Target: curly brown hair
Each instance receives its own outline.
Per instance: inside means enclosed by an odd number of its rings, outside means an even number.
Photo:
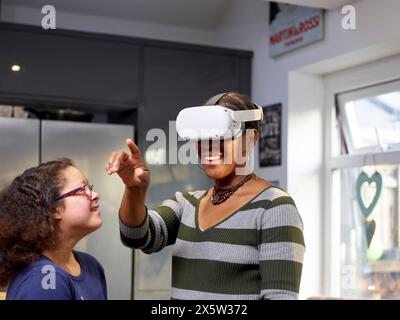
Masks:
[[[41,164],[37,167],[30,168],[14,179],[9,186],[2,190],[0,194],[0,286],[6,286],[16,273],[38,259],[44,250],[54,248],[58,243],[59,230],[53,214],[55,208],[63,205],[63,201],[55,201],[65,183],[65,179],[62,173],[67,168],[74,165],[70,159],[65,158]]]

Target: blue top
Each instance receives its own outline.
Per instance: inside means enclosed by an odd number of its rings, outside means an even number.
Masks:
[[[107,300],[107,287],[103,268],[97,260],[92,256],[85,253],[74,251],[75,256],[80,265],[81,273],[79,276],[73,276],[65,271],[45,256],[42,257],[24,269],[17,273],[11,282],[7,290],[6,300]]]

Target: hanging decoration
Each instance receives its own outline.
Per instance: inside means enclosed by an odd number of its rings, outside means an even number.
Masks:
[[[376,223],[373,219],[367,220],[375,208],[379,200],[380,196],[382,192],[382,175],[376,170],[370,177],[365,171],[361,171],[357,179],[356,184],[356,189],[357,201],[361,211],[365,219],[364,225],[365,227],[365,232],[367,243],[367,247],[369,248],[374,234],[376,229]],[[364,184],[368,184],[367,188],[371,188],[371,184],[375,184],[375,193],[372,198],[368,206],[363,191]],[[375,161],[373,161],[373,162],[375,167]]]
[[[357,179],[356,186],[357,200],[361,211],[366,220],[370,215],[374,209],[379,199],[382,189],[382,178],[381,174],[377,171],[370,177],[368,175],[365,171],[362,171]],[[369,187],[372,183],[376,183],[376,190],[375,194],[371,203],[367,207],[365,200],[363,196],[362,188],[365,183],[369,183]]]

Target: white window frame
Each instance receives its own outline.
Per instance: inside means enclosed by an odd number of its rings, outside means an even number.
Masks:
[[[393,164],[400,163],[400,151],[396,150],[372,152],[367,155],[361,154],[335,156],[333,140],[335,136],[336,117],[335,108],[336,98],[337,94],[395,80],[400,79],[400,55],[395,56],[364,65],[341,71],[324,76],[325,99],[324,148],[324,179],[325,183],[324,202],[324,207],[327,213],[323,217],[323,226],[324,230],[323,235],[323,248],[324,252],[323,257],[323,272],[324,290],[325,294],[335,296],[340,296],[340,283],[341,279],[340,268],[340,215],[335,213],[340,212],[340,204],[332,201],[335,190],[333,190],[333,172],[337,169],[360,167],[364,165],[368,165]],[[334,195],[337,197],[341,195]]]
[[[345,113],[344,106],[347,102],[369,96],[377,95],[382,94],[386,92],[393,91],[399,91],[400,85],[400,79],[395,79],[397,80],[382,83],[378,83],[372,86],[365,87],[341,93],[337,97],[336,101],[338,105],[337,106],[343,116]],[[368,147],[360,148],[356,149],[352,144],[352,140],[347,117],[342,116],[343,125],[342,129],[345,136],[348,149],[350,154],[359,154],[372,153],[377,151],[377,147]],[[400,143],[398,144],[390,145],[388,149],[396,150],[400,150]]]

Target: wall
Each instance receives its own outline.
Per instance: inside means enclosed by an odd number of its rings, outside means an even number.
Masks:
[[[324,91],[323,84],[318,76],[299,73],[289,73],[289,86],[291,90],[288,101],[288,106],[296,106],[289,110],[288,145],[288,191],[294,198],[301,214],[305,228],[304,233],[306,245],[306,251],[303,268],[303,280],[301,286],[301,297],[307,297],[315,295],[321,295],[323,288],[322,256],[323,244],[323,219],[324,207],[323,198],[324,194],[323,171],[323,148],[324,136],[322,107],[324,102]]]
[[[341,26],[341,16],[340,9],[326,12],[326,31],[324,40],[274,59],[269,57],[268,46],[268,3],[256,0],[234,0],[230,10],[223,18],[217,30],[209,31],[171,27],[65,13],[64,17],[59,16],[59,27],[111,33],[219,46],[250,50],[254,51],[252,82],[252,98],[261,105],[282,102],[284,115],[283,124],[283,166],[275,168],[256,168],[257,173],[266,178],[279,181],[292,194],[303,217],[307,249],[306,253],[301,291],[302,298],[323,293],[323,268],[322,221],[324,217],[324,205],[322,193],[324,189],[323,172],[323,160],[324,144],[322,139],[324,118],[323,89],[323,75],[335,71],[396,53],[399,49],[399,39],[395,36],[400,27],[398,16],[400,9],[400,0],[361,0],[353,3],[357,14],[357,30],[344,30]],[[4,9],[3,20],[31,23],[34,15],[31,9]],[[41,20],[39,16],[34,22]]]

